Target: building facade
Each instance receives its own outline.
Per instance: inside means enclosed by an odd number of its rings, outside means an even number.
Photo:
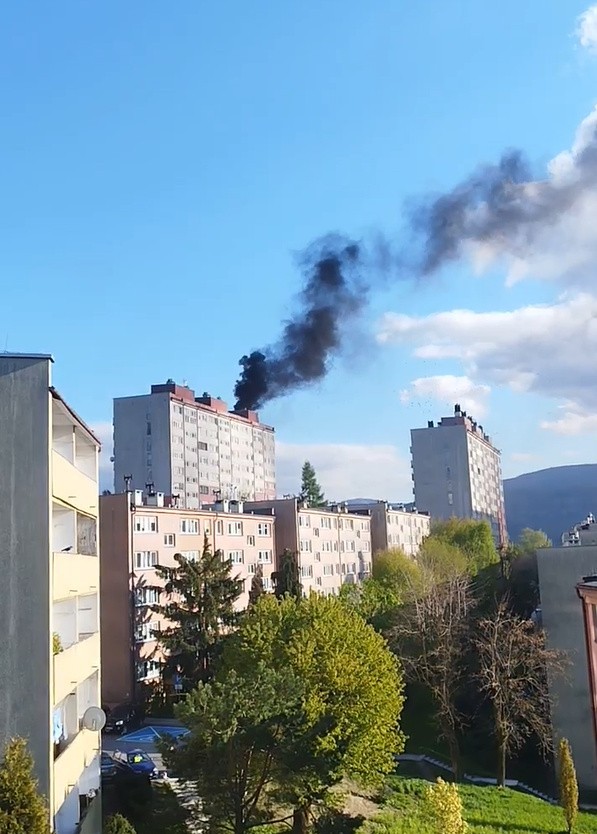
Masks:
[[[431,519],[428,513],[419,512],[415,509],[407,509],[403,504],[391,504],[385,501],[361,503],[350,502],[349,509],[353,513],[370,515],[371,537],[371,544],[373,553],[395,548],[399,549],[409,556],[415,556],[418,552],[423,539],[429,535]]]
[[[11,737],[22,737],[28,742],[41,792],[47,797],[51,824],[56,834],[75,834],[84,815],[86,833],[101,833],[100,784],[100,735],[90,717],[101,702],[99,603],[100,563],[98,552],[98,440],[52,386],[50,355],[0,355],[0,360],[0,564],[6,588],[0,608],[0,626],[4,638],[0,643],[0,750]]]
[[[353,584],[370,574],[372,554],[370,516],[348,512],[345,504],[323,509],[313,508],[296,498],[286,498],[268,502],[247,502],[246,509],[275,518],[276,530],[276,553],[278,557],[286,549],[298,554],[300,576],[304,594],[314,591],[328,595],[338,593],[343,584]]]
[[[415,503],[418,509],[428,512],[433,519],[447,519],[453,516],[488,521],[492,528],[496,545],[501,546],[507,544],[507,537],[501,467],[501,454],[480,425],[456,404],[453,417],[443,417],[436,426],[431,420],[426,428],[411,429],[411,448]]]
[[[101,597],[107,601],[102,618],[103,654],[103,702],[110,706],[142,699],[144,687],[158,679],[164,657],[154,634],[167,623],[151,606],[164,604],[164,582],[156,573],[156,566],[176,567],[174,556],[178,552],[188,559],[196,559],[201,555],[206,534],[211,546],[233,562],[233,572],[243,583],[243,592],[237,603],[239,611],[246,608],[252,580],[258,565],[262,568],[264,589],[271,592],[275,558],[275,518],[243,512],[242,503],[224,500],[217,503],[212,510],[194,510],[168,506],[169,500],[159,493],[145,495],[140,491],[100,497],[100,523],[102,543]]]
[[[178,496],[182,506],[196,510],[221,498],[262,500],[276,497],[274,429],[259,422],[258,414],[252,411],[230,412],[225,402],[205,394],[199,397],[188,387],[170,382],[152,386],[150,394],[114,399],[114,462],[115,488],[118,493],[127,488],[146,490],[148,485],[167,495]]]
[[[571,744],[580,789],[585,795],[597,792],[597,749],[595,731],[595,696],[591,686],[592,677],[590,663],[593,652],[592,646],[587,650],[587,633],[593,639],[595,624],[590,606],[595,592],[582,581],[587,577],[597,577],[597,524],[584,525],[574,546],[568,545],[537,550],[537,562],[541,608],[540,616],[548,647],[565,653],[569,661],[569,667],[564,675],[549,680],[553,727],[556,740],[564,736]],[[584,612],[590,615],[585,621]],[[579,591],[583,600],[579,601]]]

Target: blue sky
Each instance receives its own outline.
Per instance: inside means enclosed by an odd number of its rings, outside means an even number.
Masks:
[[[108,437],[112,397],[145,392],[151,384],[172,377],[231,400],[241,354],[274,340],[300,282],[293,255],[322,233],[339,230],[358,237],[374,229],[397,233],[406,199],[451,187],[481,161],[492,161],[509,145],[523,148],[543,177],[548,161],[572,145],[578,125],[592,112],[597,96],[597,60],[590,18],[579,43],[578,19],[588,2],[427,0],[417,3],[346,0],[304,3],[178,1],[167,6],[154,0],[46,3],[21,1],[3,8],[0,57],[2,196],[0,203],[2,298],[0,349],[51,352],[55,357],[55,383],[83,416]],[[543,366],[531,386],[521,365],[509,376],[477,335],[485,320],[475,319],[477,351],[472,355],[431,316],[447,310],[506,311],[513,315],[487,330],[494,348],[504,332],[528,326],[516,311],[539,303],[553,309],[552,339],[562,317],[593,309],[590,283],[559,273],[554,277],[531,260],[526,279],[510,284],[501,263],[479,276],[467,258],[427,282],[392,282],[375,296],[349,358],[337,360],[324,382],[264,407],[261,418],[276,426],[280,448],[280,488],[289,492],[304,456],[312,458],[330,495],[365,494],[407,499],[409,429],[446,412],[455,399],[471,403],[502,450],[505,475],[558,464],[596,461],[591,436],[597,428],[592,401],[575,396],[574,379],[561,383],[574,358],[553,376]],[[508,345],[532,365],[538,338]],[[437,336],[453,345],[433,358],[417,357]],[[388,335],[387,312],[418,318]],[[582,320],[591,347],[593,313]],[[538,345],[543,358],[554,348]],[[578,347],[579,367],[587,355]]]

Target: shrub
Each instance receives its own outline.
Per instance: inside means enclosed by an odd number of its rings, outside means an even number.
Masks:
[[[426,803],[437,834],[464,834],[467,830],[467,825],[462,816],[462,803],[457,785],[453,783],[447,783],[439,777],[436,783],[427,789]]]

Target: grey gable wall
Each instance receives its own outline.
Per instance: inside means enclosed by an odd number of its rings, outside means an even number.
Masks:
[[[49,634],[50,612],[50,485],[48,468],[50,405],[50,360],[45,358],[0,356],[0,578],[2,589],[0,597],[0,752],[10,737],[19,736],[26,738],[35,761],[35,769],[41,791],[48,795],[50,780],[50,673],[51,651]]]

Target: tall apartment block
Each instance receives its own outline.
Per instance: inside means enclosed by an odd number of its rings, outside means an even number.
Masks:
[[[454,416],[442,418],[435,426],[431,420],[426,428],[411,429],[411,447],[415,502],[418,509],[426,511],[435,519],[447,519],[454,516],[488,521],[491,525],[496,543],[500,546],[507,543],[500,451],[495,447],[481,426],[456,404],[454,408]]]
[[[152,606],[165,603],[164,581],[157,576],[156,566],[176,567],[174,556],[178,552],[188,559],[198,559],[207,535],[213,550],[219,550],[233,562],[234,572],[243,582],[243,592],[238,601],[239,610],[246,608],[252,579],[259,564],[262,568],[264,590],[271,591],[275,557],[274,518],[243,512],[242,502],[221,500],[211,510],[180,509],[171,505],[171,500],[160,493],[145,495],[139,491],[100,497],[100,528],[102,543],[101,596],[110,603],[104,607],[102,619],[102,676],[103,702],[111,706],[125,702],[142,700],[144,687],[159,677],[163,656],[155,634],[164,624],[164,618],[152,611]]]
[[[406,555],[415,556],[418,552],[423,539],[430,534],[430,517],[428,513],[419,512],[414,509],[408,509],[402,504],[391,504],[385,501],[361,503],[353,502],[349,503],[350,512],[370,515],[372,553],[395,548],[402,550]]]
[[[95,715],[100,704],[100,654],[99,609],[100,564],[97,539],[99,442],[88,428],[51,385],[52,358],[46,355],[0,354],[0,567],[4,588],[0,611],[0,750],[12,736],[27,739],[40,789],[47,798],[50,822],[55,834],[101,834],[100,782],[100,739]]]
[[[311,590],[328,595],[337,593],[345,582],[353,584],[371,573],[371,535],[370,518],[361,514],[349,513],[345,504],[323,509],[312,508],[295,497],[267,502],[246,502],[245,510],[263,514],[275,520],[276,548],[277,557],[286,549],[298,554],[301,579],[304,594],[308,594]]]
[[[114,457],[115,491],[126,489],[125,478],[132,478],[126,484],[134,489],[146,490],[147,486],[167,495],[178,496],[183,507],[197,509],[220,498],[263,500],[276,497],[274,429],[259,422],[257,413],[252,411],[230,412],[225,402],[206,394],[196,398],[193,390],[169,380],[166,384],[152,385],[150,394],[114,399]]]

